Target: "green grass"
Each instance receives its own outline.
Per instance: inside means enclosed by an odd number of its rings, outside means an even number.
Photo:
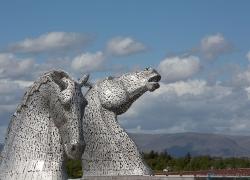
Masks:
[[[67,162],[66,169],[67,167],[67,171],[69,178],[81,178],[82,176],[82,169],[81,160],[68,160]]]

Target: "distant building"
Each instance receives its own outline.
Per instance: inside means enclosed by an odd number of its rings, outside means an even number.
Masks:
[[[248,176],[249,178],[250,174],[250,168],[229,168],[227,169],[214,169],[210,170],[192,171],[175,172],[171,172],[165,171],[164,172],[165,168],[162,173],[157,173],[157,175],[165,175],[170,176],[174,175],[185,176],[193,175],[194,176],[224,176],[222,177],[231,176],[235,176],[237,177]]]

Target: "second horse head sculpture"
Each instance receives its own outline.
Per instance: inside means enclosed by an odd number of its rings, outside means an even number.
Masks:
[[[159,82],[161,78],[157,71],[151,68],[147,68],[142,71],[124,74],[119,77],[110,77],[97,83],[87,92],[85,97],[89,104],[86,106],[83,121],[83,129],[86,146],[84,153],[82,157],[82,161],[84,176],[104,176],[127,175],[151,175],[152,172],[142,159],[140,154],[134,142],[129,137],[125,130],[120,126],[117,120],[117,115],[119,115],[126,112],[132,104],[136,100],[147,91],[153,91],[159,87]]]

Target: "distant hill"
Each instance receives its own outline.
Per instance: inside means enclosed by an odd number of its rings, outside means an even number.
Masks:
[[[207,155],[221,157],[250,157],[250,136],[238,136],[215,134],[191,133],[162,134],[139,134],[129,133],[130,137],[135,141],[141,151],[148,152],[152,150],[160,152],[166,151],[170,154],[176,157],[185,156],[189,152],[193,156],[203,155]],[[4,144],[0,144],[0,152],[2,149]]]
[[[141,151],[148,152],[152,150],[160,152],[166,151],[170,154],[177,157],[181,156],[185,156],[189,152],[192,156],[205,155],[215,156],[230,157],[250,157],[250,136],[236,136],[216,134],[191,133],[177,133],[175,134],[130,134],[131,138],[135,141]]]

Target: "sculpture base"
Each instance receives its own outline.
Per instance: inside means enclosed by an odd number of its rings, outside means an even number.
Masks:
[[[204,179],[204,180],[208,177],[197,177],[199,178],[192,176],[87,176],[80,179],[76,179],[79,180],[192,180],[197,179],[201,180]],[[75,178],[74,180],[76,180]]]

